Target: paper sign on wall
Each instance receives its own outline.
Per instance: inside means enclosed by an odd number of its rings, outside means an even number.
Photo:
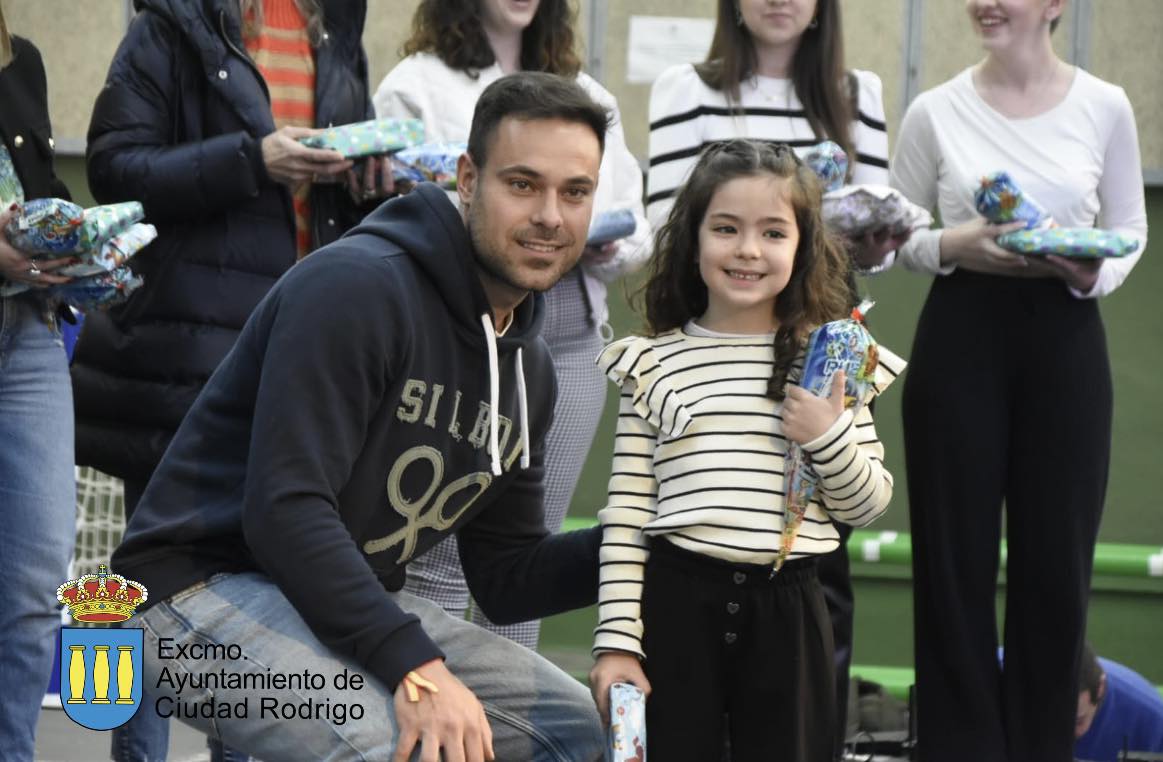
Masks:
[[[631,83],[646,84],[652,83],[667,67],[677,64],[703,61],[706,57],[714,33],[714,20],[707,18],[646,16],[632,16],[629,23],[627,81]]]

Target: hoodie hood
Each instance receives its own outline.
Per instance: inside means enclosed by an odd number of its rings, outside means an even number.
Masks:
[[[473,251],[471,240],[459,210],[454,207],[445,191],[431,183],[422,183],[410,193],[385,202],[344,237],[371,235],[388,241],[412,259],[437,286],[449,313],[453,316],[458,331],[473,339],[475,345],[486,338],[480,316],[489,315],[491,325],[492,312],[472,256],[465,254]],[[504,336],[496,338],[501,352],[526,347],[539,336],[544,317],[544,299],[541,294],[531,293],[514,311],[512,323]]]
[[[526,381],[524,371],[524,352],[531,343],[537,340],[544,317],[544,299],[541,294],[530,293],[514,311],[510,326],[503,337],[496,336],[492,309],[489,304],[475,264],[472,243],[463,219],[444,191],[434,184],[424,182],[410,193],[386,202],[344,237],[374,236],[387,241],[409,258],[435,283],[456,330],[474,347],[480,347],[487,355],[490,396],[489,450],[492,470],[496,476],[502,473],[498,440],[498,419],[501,353],[515,353],[516,377],[519,401],[519,427],[523,445],[520,466],[528,469],[530,462],[530,439]]]

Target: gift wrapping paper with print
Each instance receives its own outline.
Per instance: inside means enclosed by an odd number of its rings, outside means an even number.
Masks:
[[[1133,253],[1139,248],[1140,242],[1136,239],[1111,231],[1092,228],[1064,228],[1056,227],[1043,230],[1020,230],[998,236],[997,243],[1007,250],[1028,255],[1055,255],[1074,258],[1113,258],[1126,256]]]
[[[1054,225],[1053,219],[1040,204],[1023,192],[1006,172],[999,171],[982,178],[979,186],[974,195],[975,207],[980,214],[993,224],[1002,224],[1020,221],[1025,223],[1025,229],[1045,229]]]
[[[931,226],[933,221],[930,212],[911,202],[895,189],[885,186],[871,184],[850,185],[823,195],[821,214],[825,223],[832,231],[851,237],[860,236],[868,232],[888,228],[893,235]]]
[[[387,118],[355,123],[329,128],[316,135],[300,138],[300,142],[309,147],[335,150],[347,158],[386,154],[422,144],[425,136],[425,127],[420,119],[395,119]]]
[[[975,195],[975,207],[990,223],[999,224],[1020,221],[1025,222],[1025,229],[1003,234],[997,238],[997,243],[1011,252],[1034,256],[1055,255],[1074,258],[1097,258],[1120,257],[1136,252],[1140,244],[1139,240],[1115,232],[1093,228],[1059,228],[1051,216],[1032,198],[1023,192],[1006,172],[1000,171],[982,178]]]
[[[434,182],[446,189],[456,188],[458,158],[467,150],[466,142],[434,142],[406,148],[394,154],[391,158],[393,177],[397,182],[416,184],[423,182]]]
[[[11,245],[33,257],[55,257],[82,253],[100,246],[110,238],[124,231],[144,217],[142,205],[138,202],[126,202],[83,209],[72,202],[54,198],[42,198],[24,203],[19,210],[10,220],[5,230]]]
[[[50,295],[83,312],[106,308],[124,302],[132,292],[142,285],[143,281],[125,266],[121,266],[109,271],[86,277],[76,279],[66,284],[51,287],[49,291]]]
[[[632,211],[628,209],[618,209],[599,213],[591,224],[586,242],[587,246],[598,246],[628,237],[634,233],[637,227],[637,223]]]
[[[824,141],[807,149],[801,156],[803,163],[813,170],[820,179],[825,191],[839,190],[844,184],[847,177],[848,163],[847,155],[839,145],[831,141]]]
[[[854,309],[854,317],[825,323],[813,331],[808,340],[800,386],[818,397],[829,397],[835,373],[844,370],[846,377],[843,405],[855,413],[862,407],[872,391],[878,360],[878,345],[861,322],[863,314],[872,306],[867,302]],[[785,477],[786,507],[781,542],[773,572],[778,571],[786,560],[794,544],[808,506],[815,496],[818,486],[818,478],[810,466],[810,460],[799,444],[789,441],[784,470]]]
[[[60,269],[59,274],[75,277],[83,277],[111,271],[124,265],[133,256],[157,237],[157,229],[152,225],[141,223],[134,223],[129,228],[106,241],[99,247],[91,248],[79,254],[80,262]]]
[[[610,686],[610,718],[606,762],[646,762],[646,744],[645,697],[642,691],[632,684],[618,682]]]

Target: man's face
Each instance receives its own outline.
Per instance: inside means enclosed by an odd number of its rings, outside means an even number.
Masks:
[[[1092,701],[1089,690],[1082,690],[1079,694],[1075,728],[1075,739],[1081,738],[1090,728],[1098,710],[1098,703]],[[1099,703],[1101,702],[1102,694],[1105,688],[1105,675],[1103,675],[1103,682],[1100,686]]]
[[[485,166],[477,166],[468,154],[462,155],[458,165],[458,193],[463,206],[467,208],[466,220],[484,286],[494,308],[517,305],[529,291],[546,291],[576,264],[583,250],[589,226],[602,151],[594,131],[584,124],[555,119],[541,120],[521,120],[503,118],[489,139]]]

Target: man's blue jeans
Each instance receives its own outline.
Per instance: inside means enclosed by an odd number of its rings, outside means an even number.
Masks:
[[[389,760],[394,752],[396,731],[392,692],[350,659],[334,653],[314,636],[299,614],[269,578],[257,573],[217,575],[171,597],[130,621],[145,630],[145,678],[158,703],[138,710],[182,713],[182,720],[235,748],[269,760]],[[536,653],[443,612],[436,604],[403,592],[392,595],[402,608],[418,616],[426,632],[446,654],[448,668],[480,699],[490,722],[497,759],[539,762],[591,762],[600,758],[605,744],[601,724],[587,689]],[[251,681],[243,687],[234,687],[230,681]],[[212,704],[216,716],[202,716]]]
[[[35,729],[52,668],[55,634],[61,621],[55,592],[68,578],[68,564],[74,546],[75,522],[74,432],[71,389],[63,341],[46,307],[31,295],[0,299],[0,524],[3,538],[0,542],[0,568],[5,576],[5,602],[0,608],[0,750],[0,757],[23,760],[33,758]]]

